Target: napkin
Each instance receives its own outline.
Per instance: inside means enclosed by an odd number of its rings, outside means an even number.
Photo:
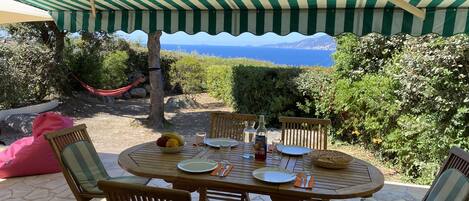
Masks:
[[[217,163],[217,167],[212,171],[210,175],[213,176],[217,176],[220,170],[220,168],[224,168],[223,167],[221,163]]]
[[[313,188],[314,181],[314,177],[312,176],[306,176],[302,173],[298,173],[296,178],[295,181],[294,186],[300,188],[304,188],[309,189]],[[308,178],[309,180],[309,181],[307,180]],[[306,183],[307,182],[309,183]]]

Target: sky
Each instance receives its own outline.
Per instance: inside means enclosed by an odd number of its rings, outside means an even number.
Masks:
[[[169,34],[163,33],[163,34],[160,40],[162,44],[169,44],[192,45],[213,45],[236,46],[258,46],[263,45],[290,42],[294,42],[302,40],[308,38],[315,37],[313,36],[305,36],[301,34],[297,33],[291,33],[285,36],[280,36],[274,33],[268,33],[261,36],[257,36],[250,33],[244,33],[238,36],[233,36],[227,33],[221,33],[215,36],[202,32],[192,35],[190,35],[184,32],[177,32],[173,34]],[[147,33],[140,31],[135,31],[130,34],[123,32],[119,31],[115,34],[125,39],[145,44],[147,41]]]

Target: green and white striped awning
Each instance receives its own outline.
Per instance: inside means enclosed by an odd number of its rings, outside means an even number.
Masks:
[[[320,32],[324,32],[330,35],[337,35],[347,31],[360,35],[376,32],[388,35],[399,33],[407,33],[413,35],[421,35],[429,33],[437,33],[444,36],[449,36],[460,33],[469,33],[469,1],[463,0],[404,0],[425,11],[425,20],[418,18],[400,8],[395,6],[387,0],[94,0],[97,12],[94,18],[91,13],[90,0],[18,0],[24,3],[49,11],[60,29],[72,32],[83,30],[92,32],[97,31],[113,32],[119,30],[126,32],[131,32],[135,30],[142,30],[148,33],[160,30],[169,33],[183,31],[189,34],[204,32],[215,34],[222,32],[227,32],[233,35],[238,35],[245,32],[261,35],[268,32],[284,35],[294,32],[310,35]]]

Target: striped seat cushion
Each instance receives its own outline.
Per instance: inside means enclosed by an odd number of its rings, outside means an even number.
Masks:
[[[459,171],[456,169],[447,169],[442,173],[433,187],[430,191],[429,195],[426,201],[467,201],[469,198],[469,179]]]
[[[100,180],[106,180],[110,178],[100,160],[98,155],[94,149],[92,144],[86,141],[80,141],[76,143],[71,144],[64,148],[61,154],[62,159],[65,165],[70,171],[75,179],[81,186],[85,191],[92,193],[102,193],[97,187],[97,182]]]

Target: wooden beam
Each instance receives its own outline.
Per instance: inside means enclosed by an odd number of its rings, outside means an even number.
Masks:
[[[93,18],[94,17],[96,17],[96,13],[95,0],[90,0],[91,10]]]
[[[423,20],[425,19],[425,10],[420,9],[407,2],[403,0],[389,0],[390,2],[408,12],[414,15]]]

